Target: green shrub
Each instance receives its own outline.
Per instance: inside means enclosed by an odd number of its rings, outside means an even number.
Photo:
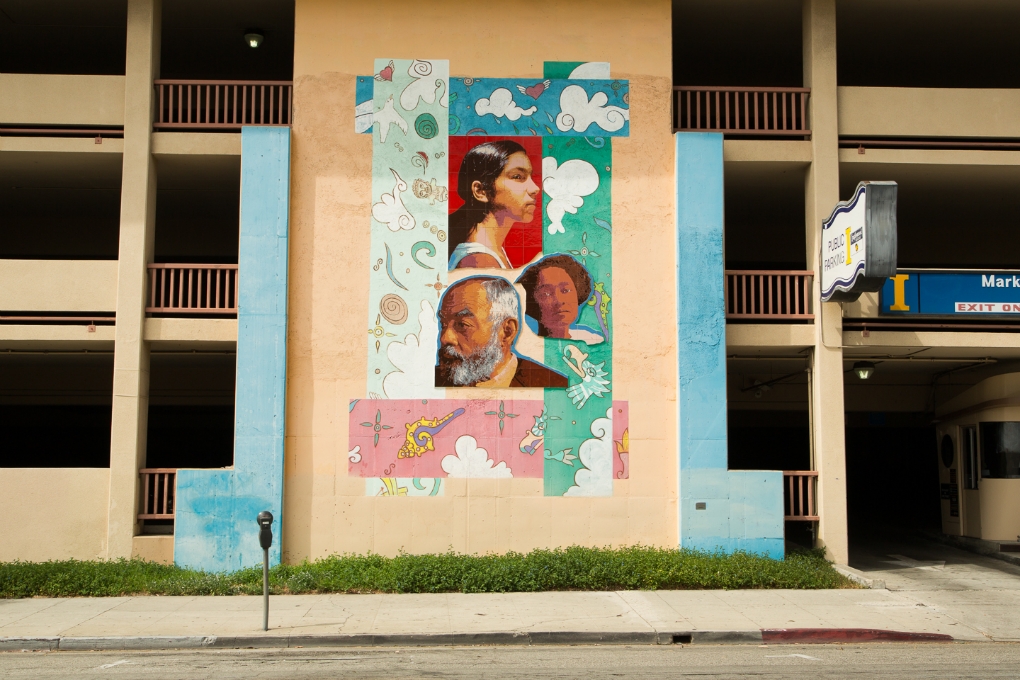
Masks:
[[[282,564],[273,568],[269,576],[272,594],[325,593],[354,593],[531,592],[557,590],[718,589],[783,588],[800,589],[851,588],[856,586],[832,569],[820,551],[796,552],[779,561],[744,553],[727,555],[682,549],[666,549],[637,546],[618,549],[575,547],[498,555],[463,555],[455,553],[417,555],[403,554],[390,558],[374,555],[337,555],[295,565]],[[147,595],[219,595],[260,594],[262,590],[261,566],[219,574],[142,561],[121,559],[116,561],[53,561],[42,563],[16,562],[0,563],[0,598],[94,596]]]

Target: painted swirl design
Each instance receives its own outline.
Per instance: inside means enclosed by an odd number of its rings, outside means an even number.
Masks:
[[[380,300],[380,314],[389,322],[396,325],[404,324],[408,317],[408,307],[406,303],[400,296],[393,294],[387,294]]]
[[[428,113],[423,113],[416,118],[414,125],[415,132],[423,139],[432,139],[438,132],[438,124],[434,116]]]

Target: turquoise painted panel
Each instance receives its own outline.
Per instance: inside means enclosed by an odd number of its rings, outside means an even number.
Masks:
[[[677,153],[677,241],[679,416],[681,468],[709,468],[726,469],[726,384],[723,240],[723,137],[716,133],[681,133],[676,135]]]
[[[178,472],[174,559],[178,565],[213,571],[223,571],[258,565],[262,559],[255,516],[265,509],[274,514],[274,543],[269,555],[273,564],[279,563],[282,543],[282,519],[286,366],[290,129],[277,127],[244,127],[242,133],[237,359],[235,413],[234,466],[232,470],[182,470]]]
[[[738,551],[768,557],[774,559],[783,559],[785,554],[783,537],[757,539],[735,538],[724,536],[702,536],[684,543],[682,547],[710,552],[734,553]]]
[[[722,552],[744,551],[782,559],[784,551],[782,472],[775,471],[727,471],[725,302],[724,297],[723,225],[723,135],[715,133],[681,133],[676,135],[677,223],[678,440],[679,444],[680,543],[683,547]]]
[[[629,82],[625,80],[603,80],[471,78],[450,78],[450,103],[449,135],[562,136],[629,136]]]

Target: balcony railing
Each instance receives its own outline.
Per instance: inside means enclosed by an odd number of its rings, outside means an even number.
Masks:
[[[819,521],[816,502],[816,488],[818,471],[784,471],[785,492],[784,497],[784,519],[788,521]]]
[[[732,135],[786,136],[809,138],[811,133],[807,115],[807,103],[810,92],[809,88],[761,88],[697,87],[681,86],[674,88],[674,131],[712,131]]]
[[[190,315],[195,314],[237,314],[237,304],[238,264],[164,264],[149,264],[149,303],[145,312],[154,313]]]
[[[158,520],[175,519],[175,496],[176,468],[148,468],[139,470],[141,481],[141,499],[138,516],[138,520]]]
[[[292,123],[292,81],[217,81],[195,80],[155,80],[157,104],[154,125],[155,130],[189,129],[194,130],[238,130],[245,125],[271,125],[286,126]]]
[[[814,318],[811,302],[813,272],[809,270],[726,270],[725,300],[727,319],[764,320],[810,320]]]

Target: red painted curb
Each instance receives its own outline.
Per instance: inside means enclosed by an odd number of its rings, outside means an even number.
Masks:
[[[855,628],[798,628],[794,629],[761,629],[763,643],[848,643],[871,642],[952,642],[955,638],[947,634],[924,633]]]

